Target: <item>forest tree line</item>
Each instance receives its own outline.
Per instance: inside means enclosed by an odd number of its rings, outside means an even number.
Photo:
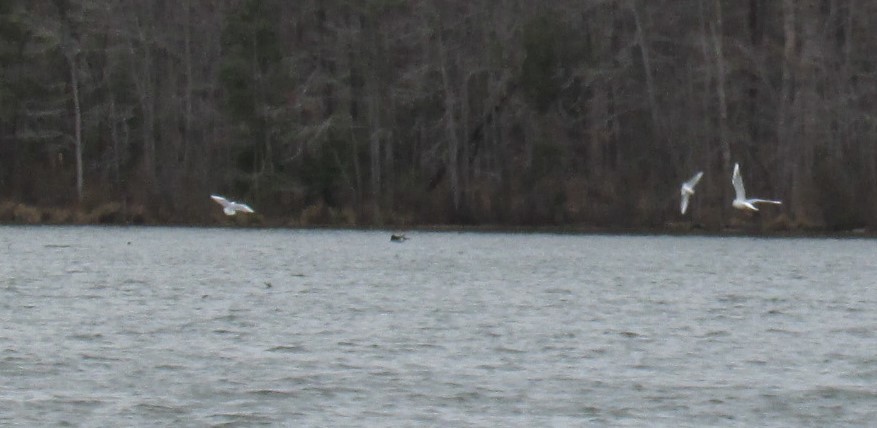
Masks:
[[[782,228],[850,229],[875,226],[877,215],[877,2],[849,0],[155,0],[5,0],[0,3],[0,217],[20,206],[34,207],[45,222],[65,208],[85,212],[103,207],[109,221],[211,223],[222,216],[207,196],[214,192],[251,204],[262,224],[412,225],[417,224],[574,225],[602,227],[660,227],[678,222],[716,229],[743,222]],[[739,161],[749,194],[784,200],[752,217],[732,212],[731,169]],[[701,169],[705,173],[686,215],[679,215],[679,184]]]

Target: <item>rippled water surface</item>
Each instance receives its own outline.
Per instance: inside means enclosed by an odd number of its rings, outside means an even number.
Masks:
[[[390,243],[388,232],[160,228],[0,227],[0,425],[172,426],[211,425],[374,426],[867,426],[877,419],[877,242],[869,240],[600,236],[531,234],[410,233],[407,243]]]

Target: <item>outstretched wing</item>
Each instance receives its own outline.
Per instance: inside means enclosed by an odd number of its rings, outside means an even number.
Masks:
[[[735,199],[741,200],[745,200],[745,191],[743,181],[740,173],[739,166],[736,162],[734,168],[732,179],[732,184],[735,190],[736,195]]]
[[[696,173],[692,178],[684,183],[684,185],[688,187],[693,189],[700,180],[703,174],[702,170],[701,172]]]
[[[235,202],[233,203],[232,204],[232,208],[237,211],[242,211],[248,213],[254,213],[254,211],[252,208],[245,204]]]
[[[689,194],[683,192],[681,198],[681,214],[685,214],[689,201]]]
[[[750,199],[747,201],[754,204],[757,203],[767,203],[780,205],[783,202],[776,200],[775,200],[755,199]]]
[[[222,196],[214,195],[209,196],[215,201],[225,208],[226,208],[232,205],[232,203],[223,197]]]

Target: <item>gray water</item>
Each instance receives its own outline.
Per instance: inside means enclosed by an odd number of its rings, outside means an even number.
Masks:
[[[82,227],[0,227],[0,424],[27,426],[489,426],[865,426],[877,419],[877,247],[872,240],[601,236],[533,234],[410,233],[407,243],[390,243],[388,232]]]

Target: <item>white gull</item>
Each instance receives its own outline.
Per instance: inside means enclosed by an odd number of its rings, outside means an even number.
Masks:
[[[737,209],[743,210],[758,211],[758,210],[755,206],[756,203],[760,203],[781,204],[781,201],[752,198],[747,199],[741,174],[740,175],[739,165],[735,162],[732,179],[732,183],[736,193],[735,198],[732,202],[732,206]]]
[[[221,196],[215,195],[210,195],[211,198],[218,203],[223,207],[223,211],[226,215],[231,216],[235,215],[237,211],[248,213],[254,213],[254,210],[246,204],[230,201],[225,198]]]
[[[692,178],[682,184],[680,192],[681,192],[681,205],[680,209],[682,214],[685,214],[689,203],[689,198],[695,193],[694,188],[701,178],[704,172],[700,171],[701,172],[696,173]]]

